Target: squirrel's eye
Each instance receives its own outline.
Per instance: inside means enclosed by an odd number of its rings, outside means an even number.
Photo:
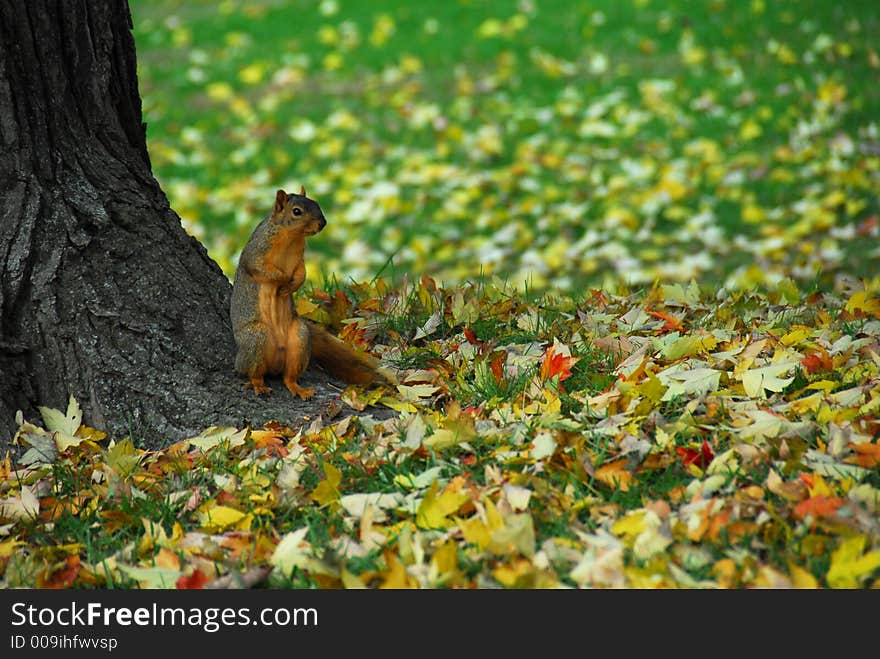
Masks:
[[[303,212],[301,208],[295,207],[292,212],[296,216],[301,216]]]

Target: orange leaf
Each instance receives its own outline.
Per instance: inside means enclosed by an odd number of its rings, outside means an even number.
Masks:
[[[179,577],[176,583],[176,589],[203,589],[208,582],[209,581],[207,577],[200,569],[196,568],[190,575],[183,575]]]
[[[846,498],[822,496],[821,495],[812,497],[801,502],[795,507],[793,512],[795,516],[802,519],[809,515],[816,517],[825,517],[831,515],[846,502]]]
[[[681,322],[681,320],[664,312],[658,311],[648,311],[647,314],[665,321],[664,325],[659,330],[660,333],[665,333],[675,331],[679,331],[683,329]]]
[[[864,442],[862,443],[850,443],[849,446],[858,454],[853,456],[848,457],[843,461],[867,468],[871,468],[880,465],[880,444],[876,444]]]
[[[819,348],[819,350],[810,352],[801,359],[801,363],[809,374],[833,370],[833,362],[826,350]]]
[[[628,458],[623,458],[604,464],[595,470],[594,478],[612,488],[619,489],[624,492],[628,491],[633,478],[632,473],[626,469]]]
[[[575,361],[572,357],[566,357],[560,354],[555,354],[555,346],[550,346],[545,354],[541,369],[541,380],[545,381],[555,376],[559,376],[560,382],[571,376],[571,367]]]
[[[45,589],[59,589],[70,588],[76,579],[81,569],[80,560],[78,556],[68,556],[65,560],[62,568],[53,571],[49,568],[38,576],[36,584],[38,588]]]

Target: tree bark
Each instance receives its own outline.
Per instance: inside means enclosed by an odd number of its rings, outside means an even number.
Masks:
[[[0,278],[0,444],[8,443],[16,428],[15,413],[21,409],[27,419],[38,420],[37,404],[64,409],[71,394],[83,408],[84,422],[119,437],[130,435],[136,443],[152,449],[214,425],[261,424],[272,419],[295,425],[316,414],[339,393],[312,372],[303,382],[316,388],[316,398],[302,403],[276,383],[268,399],[257,399],[233,371],[234,346],[229,317],[230,283],[199,242],[185,232],[151,171],[138,89],[131,17],[126,0],[0,0]]]

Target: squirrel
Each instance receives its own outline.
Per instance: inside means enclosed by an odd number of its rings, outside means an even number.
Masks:
[[[264,381],[264,376],[282,374],[285,386],[294,395],[306,400],[314,394],[314,389],[299,385],[298,380],[313,359],[331,375],[351,384],[364,384],[392,381],[372,356],[358,351],[330,333],[320,324],[298,317],[291,296],[305,281],[304,247],[306,237],[315,235],[325,227],[326,220],[318,203],[308,197],[304,185],[299,194],[289,194],[279,188],[272,212],[256,227],[241,253],[233,284],[230,313],[237,352],[234,366],[237,372],[248,377],[245,387],[251,387],[257,396],[271,391]]]

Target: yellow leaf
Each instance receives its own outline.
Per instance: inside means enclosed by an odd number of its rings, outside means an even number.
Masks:
[[[432,564],[436,567],[437,571],[440,575],[446,575],[452,573],[457,572],[458,568],[457,555],[457,545],[453,540],[449,540],[438,548],[435,552],[432,558]]]
[[[255,63],[241,69],[239,72],[239,77],[245,84],[255,84],[260,82],[263,78],[267,69],[262,63]]]
[[[396,555],[386,552],[385,557],[389,570],[384,576],[384,580],[380,587],[382,589],[405,589],[417,587],[417,582],[407,574],[405,566]]]
[[[876,569],[880,568],[880,551],[873,551],[862,555],[868,540],[865,536],[857,536],[844,540],[841,544],[832,554],[830,567],[826,577],[829,586],[833,588],[858,588],[861,581],[869,577]]]
[[[20,541],[13,540],[9,540],[4,542],[0,542],[0,558],[9,558],[14,552],[16,547],[21,546],[27,544]]]
[[[195,437],[189,438],[186,440],[191,445],[205,452],[222,443],[228,441],[230,447],[236,447],[244,444],[247,433],[247,429],[240,430],[233,427],[223,427],[211,426]]]
[[[669,361],[675,361],[681,358],[704,352],[714,350],[718,343],[717,339],[710,335],[695,335],[682,337],[664,347],[661,353],[664,358]]]
[[[860,312],[880,318],[880,299],[876,298],[869,298],[867,291],[863,290],[853,294],[845,306],[845,310],[850,313]]]
[[[412,403],[388,396],[381,396],[378,400],[378,402],[395,411],[402,412],[416,413],[418,411],[414,404]],[[358,408],[353,405],[351,406],[358,410]],[[381,395],[381,390],[378,390]]]
[[[760,136],[763,131],[760,125],[755,121],[750,119],[741,126],[739,134],[741,139],[748,141]]]
[[[629,538],[633,538],[645,530],[646,526],[645,520],[646,510],[640,510],[628,514],[624,517],[614,522],[611,528],[611,532],[616,535],[623,536]]]
[[[407,489],[421,489],[427,487],[438,478],[442,471],[442,467],[432,467],[417,475],[409,474],[399,474],[393,478],[393,483],[398,486]]]
[[[798,328],[787,333],[780,338],[781,343],[787,346],[792,346],[798,344],[810,335],[810,331],[803,328]]]
[[[418,384],[416,385],[397,385],[397,389],[400,395],[401,400],[409,402],[417,402],[423,398],[427,398],[433,395],[440,387],[428,384]]]
[[[491,540],[491,534],[489,529],[485,523],[476,515],[466,520],[455,520],[459,527],[466,542],[474,544],[482,550],[488,546]]]
[[[345,589],[366,589],[365,585],[359,576],[354,574],[343,568],[341,572],[340,577],[342,584]]]
[[[170,570],[179,571],[181,567],[180,559],[177,553],[167,548],[161,548],[154,558],[155,565],[160,568],[165,568]]]
[[[814,589],[818,588],[818,583],[814,576],[809,572],[793,563],[789,563],[789,574],[794,587],[800,589]]]
[[[319,483],[310,495],[311,499],[322,505],[327,505],[338,501],[341,497],[341,493],[338,486],[341,482],[342,476],[340,470],[329,462],[325,462],[324,467],[325,479]]]
[[[320,309],[317,305],[304,298],[296,298],[295,305],[296,311],[298,316],[308,317]]]
[[[234,526],[243,521],[246,516],[246,514],[236,509],[226,506],[220,505],[214,505],[201,512],[200,517],[200,523],[203,528],[210,532],[219,532]]]
[[[445,528],[453,524],[447,517],[456,512],[469,497],[459,490],[448,488],[441,494],[437,494],[439,486],[436,480],[427,491],[419,506],[416,517],[416,523],[419,527],[427,529],[440,528]]]
[[[751,223],[760,223],[764,221],[767,215],[765,210],[760,207],[753,204],[751,204],[742,208],[741,215],[744,222]]]
[[[507,554],[513,551],[528,556],[533,556],[535,551],[535,535],[532,517],[526,513],[504,516],[504,526],[491,532],[491,541],[487,549],[497,554]]]
[[[448,429],[438,429],[429,437],[422,440],[422,445],[427,448],[437,450],[441,450],[455,446],[461,441],[465,441],[466,437],[462,437],[452,430]]]
[[[836,496],[836,493],[818,473],[813,473],[808,481],[808,491],[810,497],[831,497]]]
[[[75,398],[71,395],[69,399],[66,415],[52,408],[37,406],[43,418],[47,430],[54,432],[61,432],[69,436],[74,435],[81,422],[82,414],[81,410]]]
[[[223,101],[227,100],[233,96],[233,89],[228,83],[222,82],[210,83],[206,88],[207,95],[212,99],[216,101]]]
[[[530,561],[521,559],[507,565],[502,565],[493,570],[492,575],[500,584],[508,588],[529,588],[533,587],[535,572],[535,567]]]
[[[651,372],[646,372],[646,378],[638,386],[636,390],[641,396],[654,403],[660,401],[668,388]]]
[[[124,565],[118,565],[118,569],[132,579],[138,582],[141,588],[148,589],[171,589],[175,588],[178,578],[183,574],[180,570],[170,569],[159,567],[139,567]]]
[[[127,436],[125,439],[115,444],[111,444],[103,454],[103,458],[106,465],[122,477],[130,476],[136,469],[142,457],[131,441]]]

